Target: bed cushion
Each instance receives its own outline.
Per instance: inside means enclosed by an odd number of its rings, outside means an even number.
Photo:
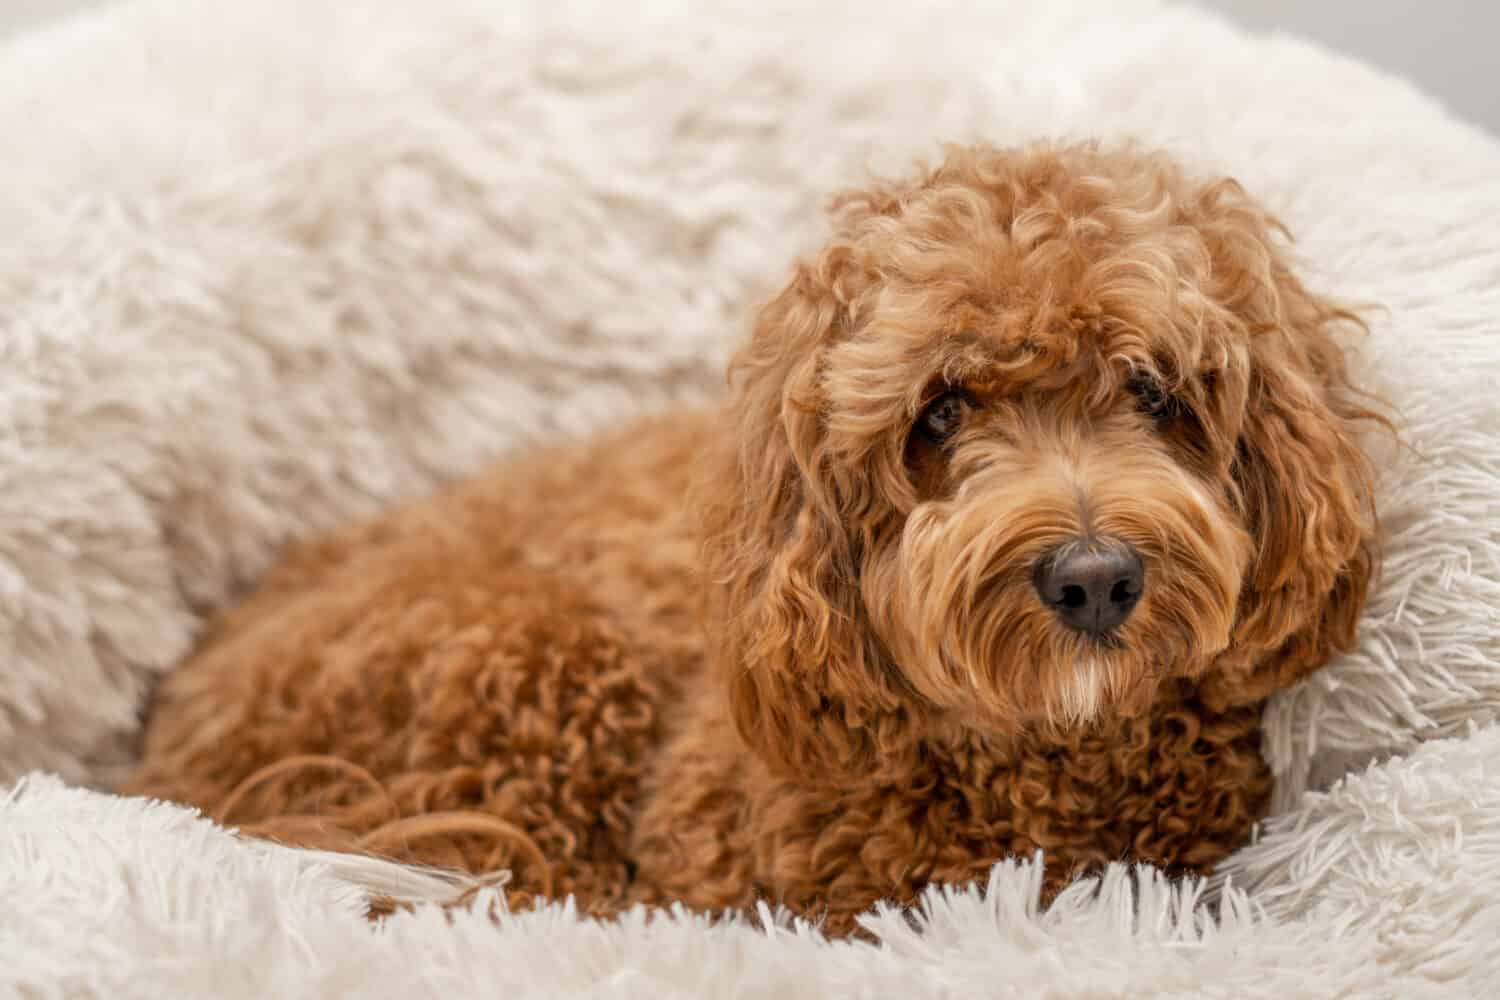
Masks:
[[[1295,39],[1251,37],[1193,9],[1146,2],[990,3],[956,0],[909,12],[856,3],[631,4],[264,0],[213,11],[162,1],[109,7],[16,39],[0,50],[0,126],[8,137],[0,204],[0,783],[42,770],[73,789],[36,777],[2,809],[39,811],[74,794],[53,830],[138,808],[94,794],[130,766],[145,692],[286,544],[470,472],[515,449],[720,391],[722,363],[755,301],[823,231],[818,209],[829,190],[936,154],[940,141],[1016,142],[1040,136],[1131,138],[1170,149],[1199,169],[1233,174],[1289,224],[1317,288],[1370,307],[1356,363],[1401,412],[1407,449],[1381,456],[1386,562],[1356,649],[1273,703],[1264,724],[1279,817],[1225,869],[1268,913],[1264,924],[1186,907],[1192,935],[1249,935],[1238,960],[1193,936],[1184,985],[1220,961],[1294,961],[1290,926],[1332,956],[1340,927],[1369,924],[1398,936],[1452,931],[1454,950],[1400,967],[1424,984],[1483,968],[1467,946],[1500,894],[1494,835],[1500,636],[1500,145],[1400,81]],[[1014,972],[985,958],[986,935],[1027,935],[1051,917],[977,903],[915,937],[891,920],[889,947],[1025,988],[1072,967],[1095,933],[1041,939],[1053,972]],[[191,858],[129,843],[145,826],[100,826],[131,886],[191,879]],[[728,947],[738,962],[715,983],[772,983],[746,961],[785,937],[721,937],[686,922],[684,949]],[[0,819],[0,887],[41,876],[13,868],[68,858]],[[1129,880],[1077,904],[1129,949],[1152,930],[1113,913]],[[624,950],[656,932],[575,927],[561,910],[539,918],[553,932]],[[282,888],[235,875],[224,887],[275,913]],[[998,899],[1026,899],[1026,868],[997,868]],[[1177,911],[1146,894],[1138,920]],[[1394,976],[1396,958],[1348,946]],[[45,948],[47,921],[13,939]],[[886,975],[856,960],[848,975]],[[1391,810],[1383,834],[1370,802]],[[501,934],[542,933],[522,920]],[[1467,775],[1467,800],[1445,774]]]

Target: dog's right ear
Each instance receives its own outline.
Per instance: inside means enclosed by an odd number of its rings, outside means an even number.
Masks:
[[[845,250],[835,246],[799,268],[787,286],[760,313],[751,340],[731,366],[732,395],[721,437],[719,461],[710,464],[704,484],[708,569],[710,574],[709,633],[711,665],[727,688],[732,715],[743,740],[774,770],[801,780],[834,780],[882,764],[893,764],[907,741],[909,699],[901,698],[867,624],[859,592],[860,538],[856,528],[862,502],[860,476],[840,474],[826,445],[826,403],[820,385],[826,348],[841,339],[855,318],[859,278]]]

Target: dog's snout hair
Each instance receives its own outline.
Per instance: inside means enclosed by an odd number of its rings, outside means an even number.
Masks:
[[[975,441],[952,456],[962,480],[950,495],[918,504],[905,521],[898,545],[873,556],[864,569],[863,600],[874,626],[914,686],[934,703],[994,726],[1076,724],[1108,708],[1134,708],[1166,676],[1193,676],[1227,646],[1251,543],[1224,496],[1215,497],[1208,485],[1164,450],[1107,431],[1046,434],[1019,445],[996,439]],[[1131,613],[1104,641],[1067,623],[1037,591],[1037,568],[1082,539],[1109,539],[1130,552],[1152,584],[1135,595]]]

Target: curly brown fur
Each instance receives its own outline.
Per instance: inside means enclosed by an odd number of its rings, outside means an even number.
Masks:
[[[469,867],[516,866],[515,898],[574,893],[591,912],[678,899],[708,909],[779,901],[844,933],[878,899],[910,900],[927,883],[973,880],[1003,856],[1045,850],[1051,885],[1112,859],[1142,858],[1178,871],[1206,870],[1243,841],[1267,803],[1271,778],[1257,750],[1261,703],[1351,641],[1375,560],[1371,475],[1356,429],[1376,416],[1350,382],[1335,333],[1358,322],[1294,277],[1276,224],[1233,181],[1196,182],[1157,154],[1083,145],[954,149],[940,166],[903,183],[850,193],[835,202],[833,238],[762,311],[721,413],[675,412],[588,445],[556,448],[292,554],[157,693],[136,791],[194,803],[269,836]],[[1137,552],[1145,583],[1125,621],[1104,637],[1070,628],[1038,593],[1038,574],[1070,548],[1107,543]],[[495,821],[396,826],[400,818],[458,812]]]

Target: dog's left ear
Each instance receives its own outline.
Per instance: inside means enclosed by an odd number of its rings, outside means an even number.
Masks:
[[[1321,666],[1333,652],[1350,646],[1377,560],[1372,466],[1361,444],[1362,434],[1376,424],[1390,425],[1352,383],[1339,333],[1364,329],[1353,312],[1311,294],[1294,275],[1278,238],[1285,231],[1251,203],[1235,183],[1225,182],[1204,190],[1199,203],[1211,255],[1215,297],[1241,329],[1249,350],[1244,416],[1231,471],[1239,502],[1254,543],[1254,554],[1243,584],[1231,647],[1200,688],[1211,708],[1256,702]]]

